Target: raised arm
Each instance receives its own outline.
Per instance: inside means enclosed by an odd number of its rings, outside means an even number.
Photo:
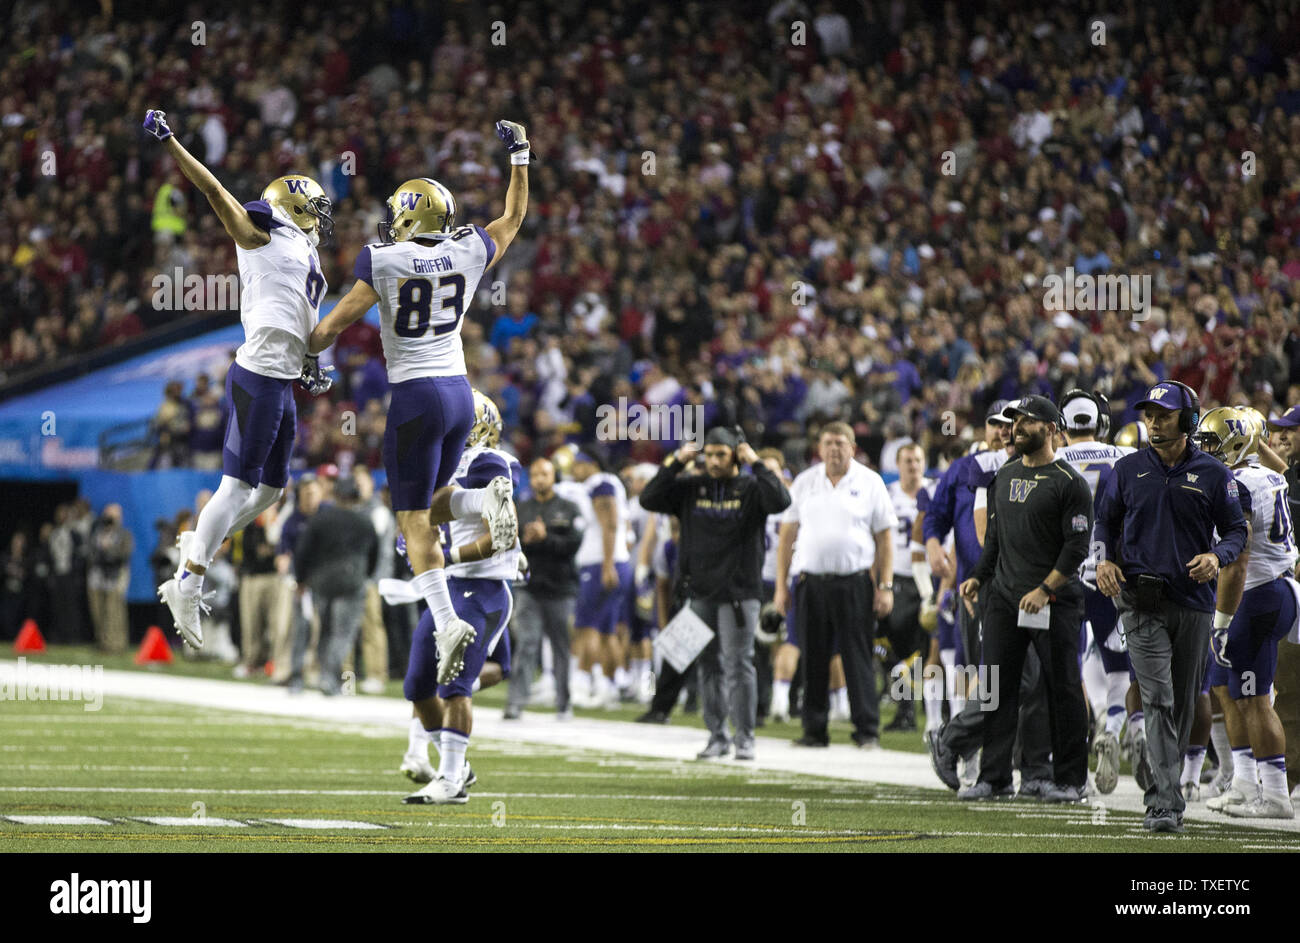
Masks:
[[[366,281],[358,279],[352,288],[314,328],[309,339],[308,349],[310,355],[317,355],[334,343],[339,334],[349,326],[362,318],[369,309],[378,302],[379,296]],[[365,247],[362,252],[369,253],[369,247]]]
[[[495,254],[489,261],[485,270],[493,267],[503,256],[506,250],[517,234],[526,215],[529,191],[528,178],[528,165],[530,158],[530,149],[524,127],[514,122],[501,120],[497,122],[496,129],[498,135],[505,144],[511,155],[512,171],[506,197],[504,215],[483,228],[496,246]]]
[[[160,140],[177,163],[179,169],[205,196],[230,236],[243,249],[261,248],[271,240],[269,234],[255,223],[246,209],[224,187],[206,167],[183,147],[167,125],[164,111],[151,110],[145,115],[144,128]]]

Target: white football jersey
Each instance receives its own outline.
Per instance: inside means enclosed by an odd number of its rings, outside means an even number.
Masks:
[[[628,502],[622,482],[616,475],[603,472],[593,474],[580,484],[586,500],[580,504],[585,518],[583,538],[574,561],[578,567],[603,564],[604,556],[602,531],[592,500],[597,497],[612,496],[615,502],[617,523],[615,534],[613,563],[627,562],[630,558],[628,547]]]
[[[476,445],[464,450],[451,482],[465,489],[485,487],[491,480],[499,476],[509,477],[517,489],[523,470],[514,457],[500,450]],[[466,563],[453,564],[448,560],[446,571],[448,576],[466,578],[515,580],[518,570],[518,559],[521,549],[517,538],[513,548],[498,552],[484,560]],[[455,519],[444,526],[444,552],[449,553],[452,547],[463,547],[488,534],[489,530],[481,517],[477,515],[466,519]]]
[[[299,378],[308,349],[308,340],[318,320],[319,306],[327,288],[316,249],[308,237],[281,211],[260,200],[244,205],[256,219],[269,212],[269,243],[256,249],[236,248],[240,278],[241,319],[246,339],[236,352],[236,361],[241,367],[264,376],[286,379]]]
[[[1111,475],[1116,460],[1137,451],[1132,447],[1109,444],[1098,441],[1087,441],[1067,445],[1056,451],[1056,458],[1065,460],[1087,480],[1094,502],[1101,483]],[[1095,588],[1097,559],[1094,550],[1090,549],[1090,553],[1081,566],[1080,575],[1086,584]]]
[[[365,246],[358,255],[354,275],[372,286],[379,296],[381,335],[390,383],[425,377],[458,376],[467,374],[460,335],[463,318],[486,267],[495,253],[495,244],[480,226],[465,226],[442,238],[431,241],[417,240]]]
[[[908,496],[901,487],[901,483],[896,480],[887,487],[898,522],[894,532],[894,562],[893,571],[895,576],[911,579],[911,538],[912,528],[918,513],[916,496]],[[922,477],[921,488],[931,490],[938,483],[934,480]]]
[[[1233,473],[1239,485],[1249,492],[1251,509],[1249,518],[1252,530],[1249,543],[1244,590],[1248,590],[1272,581],[1293,571],[1297,557],[1297,550],[1288,503],[1288,486],[1282,475],[1253,462],[1243,467],[1234,469]]]

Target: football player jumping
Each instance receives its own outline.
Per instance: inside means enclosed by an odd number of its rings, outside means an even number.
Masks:
[[[447,544],[452,563],[447,567],[448,587],[458,615],[470,624],[474,631],[453,678],[445,681],[441,666],[442,653],[434,642],[431,610],[424,613],[413,637],[403,694],[413,704],[423,737],[412,722],[410,741],[401,768],[411,778],[429,784],[403,801],[415,804],[460,804],[468,801],[467,789],[475,779],[465,759],[472,727],[472,695],[478,688],[498,681],[510,671],[507,629],[513,605],[510,584],[526,566],[517,539],[505,550],[495,550],[495,538],[485,517],[475,513],[452,517],[442,491],[434,499],[434,525],[446,524]],[[474,390],[475,421],[447,491],[448,497],[504,479],[514,490],[522,476],[522,468],[514,457],[497,448],[503,423],[492,400]],[[434,743],[441,753],[436,776],[428,777],[427,744]],[[497,672],[482,673],[490,657],[500,666]]]
[[[1260,464],[1257,456],[1262,429],[1256,418],[1230,406],[1212,409],[1201,419],[1196,436],[1198,446],[1231,467],[1238,486],[1238,496],[1251,530],[1248,543],[1237,563],[1220,574],[1211,647],[1210,684],[1223,709],[1232,756],[1233,778],[1229,790],[1205,803],[1211,809],[1244,818],[1294,818],[1294,810],[1288,793],[1285,760],[1285,732],[1269,698],[1276,668],[1278,640],[1296,631],[1300,613],[1300,586],[1291,576],[1298,555],[1287,500],[1288,485],[1281,474]]]
[[[331,345],[339,334],[378,302],[382,341],[392,393],[382,451],[394,508],[414,574],[413,583],[432,613],[439,653],[439,683],[448,684],[460,670],[463,653],[475,638],[473,626],[456,615],[448,588],[437,528],[429,513],[434,494],[450,481],[475,418],[475,404],[468,379],[460,333],[464,314],[483,274],[501,259],[523,222],[527,206],[530,150],[523,125],[499,120],[495,129],[510,153],[512,169],[503,216],[484,227],[471,225],[454,228],[457,206],[449,189],[428,177],[405,181],[388,200],[389,217],[380,227],[380,243],[363,247],[355,263],[356,284],[312,332],[309,348],[314,355]],[[517,527],[508,478],[452,494],[452,517],[481,513],[488,522],[497,551],[515,544]]]
[[[174,577],[160,585],[158,593],[171,612],[177,630],[193,648],[202,648],[201,612],[208,611],[200,593],[208,564],[229,535],[236,533],[279,499],[286,484],[297,419],[291,383],[297,378],[313,395],[327,392],[333,383],[306,349],[326,287],[316,246],[332,233],[331,203],[315,180],[302,175],[287,175],[271,182],[258,200],[241,205],[199,160],[193,157],[172,134],[163,111],[149,110],[143,128],[160,140],[186,177],[204,194],[236,245],[241,284],[241,318],[246,336],[226,377],[226,395],[231,404],[223,451],[223,474],[220,485],[197,519],[195,529],[179,536],[180,563]]]

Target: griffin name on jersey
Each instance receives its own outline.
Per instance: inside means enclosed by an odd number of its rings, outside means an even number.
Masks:
[[[354,275],[371,286],[379,296],[381,336],[390,382],[396,383],[420,377],[458,376],[467,374],[460,331],[464,314],[497,247],[481,226],[464,226],[434,241],[419,239],[364,246],[358,255]]]
[[[522,468],[518,460],[504,451],[484,446],[473,446],[465,448],[451,482],[463,489],[485,488],[495,477],[508,477],[517,490],[522,477]],[[463,578],[515,580],[518,572],[518,561],[521,549],[517,539],[513,548],[498,552],[484,560],[454,564],[447,560],[446,571],[447,576]],[[475,516],[467,519],[455,519],[445,526],[447,537],[444,548],[448,553],[452,547],[461,547],[473,543],[490,532],[481,517]]]
[[[266,245],[251,249],[236,245],[240,282],[241,318],[246,340],[236,351],[236,362],[245,369],[266,376],[283,379],[298,379],[308,350],[308,340],[317,322],[320,302],[327,289],[316,248],[311,240],[280,207],[258,200],[243,205],[254,222],[271,236]]]

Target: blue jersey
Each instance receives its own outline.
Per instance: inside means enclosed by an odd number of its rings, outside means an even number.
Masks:
[[[1005,449],[997,449],[960,457],[949,466],[928,503],[922,533],[927,540],[932,537],[943,541],[949,531],[953,532],[957,559],[957,576],[959,583],[977,563],[983,552],[975,530],[973,514],[976,490],[989,486],[1008,456]]]
[[[1247,528],[1241,505],[1237,480],[1226,466],[1189,442],[1182,459],[1172,467],[1166,467],[1153,447],[1119,458],[1097,499],[1094,538],[1107,560],[1118,562],[1131,589],[1139,573],[1164,577],[1169,598],[1180,606],[1204,612],[1214,611],[1215,582],[1197,583],[1188,574],[1188,563],[1199,553],[1214,552],[1223,567],[1235,561],[1246,545]],[[1217,544],[1212,540],[1216,527],[1220,538]]]

